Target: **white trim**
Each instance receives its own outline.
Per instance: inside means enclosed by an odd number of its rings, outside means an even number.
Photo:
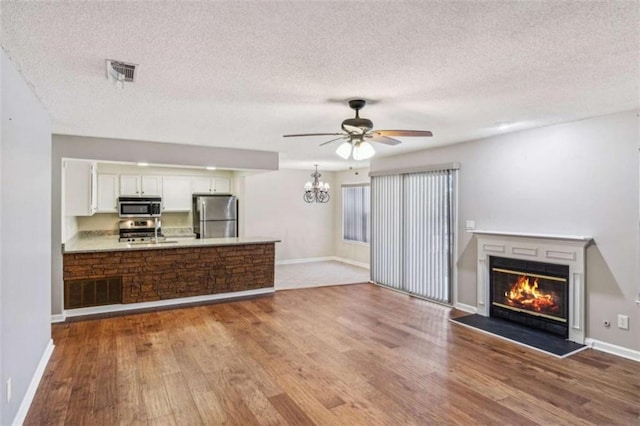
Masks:
[[[51,316],[51,323],[60,323],[65,321],[66,320],[66,316],[63,312],[63,314],[56,314]]]
[[[93,307],[73,309],[64,311],[65,317],[72,317],[117,312],[124,312],[134,310],[177,305],[184,305],[206,301],[224,300],[242,297],[275,293],[274,287],[265,288],[226,293],[190,297],[170,299],[148,302],[108,305]]]
[[[276,261],[276,265],[298,264],[307,263],[318,262],[335,261],[352,265],[367,269],[370,269],[370,265],[366,263],[362,262],[354,261],[353,260],[336,256],[326,256],[328,257],[308,258],[292,259]]]
[[[370,265],[367,263],[362,262],[354,261],[350,259],[334,256],[334,260],[343,263],[359,267],[366,269],[370,269]]]
[[[335,260],[335,256],[327,256],[327,257],[305,258],[293,259],[279,260],[274,263],[277,265],[282,265],[293,264],[306,263],[315,262],[330,261]]]
[[[579,236],[559,234],[535,234],[531,233],[509,232],[502,231],[484,230],[469,230],[466,232],[479,235],[502,236],[522,237],[531,238],[554,239],[572,241],[578,241],[583,242],[588,245],[594,239],[589,236]]]
[[[339,186],[341,186],[341,188],[350,187],[355,187],[370,186],[370,181],[365,181],[361,183],[343,183]]]
[[[36,393],[37,389],[45,371],[47,365],[55,347],[52,339],[50,339],[44,351],[25,394],[22,400],[12,423],[13,426],[22,425],[27,415]]]
[[[536,347],[525,344],[497,334],[492,333],[488,331],[477,328],[470,325],[455,321],[451,318],[448,320],[453,323],[473,330],[487,335],[495,337],[499,339],[513,343],[526,348],[547,354],[556,358],[562,359],[589,348],[590,347],[586,345],[569,353],[562,355],[558,355],[541,349]]]
[[[429,172],[445,170],[460,170],[460,163],[456,162],[451,162],[453,163],[448,163],[406,168],[385,170],[369,172],[369,177],[373,177],[405,174]]]
[[[584,343],[593,349],[597,350],[618,356],[638,362],[640,362],[640,351],[635,350],[612,344],[590,338],[586,338]]]
[[[478,313],[477,312],[477,307],[476,307],[458,302],[457,301],[454,305],[455,309],[474,314]]]
[[[367,242],[363,242],[354,240],[348,240],[343,237],[341,241],[343,243],[348,244],[365,247],[369,247],[371,243]],[[344,230],[343,233],[344,235]]]

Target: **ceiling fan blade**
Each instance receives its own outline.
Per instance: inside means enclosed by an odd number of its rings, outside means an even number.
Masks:
[[[283,135],[283,137],[297,137],[316,136],[336,136],[340,135],[343,136],[346,134],[342,133],[310,133],[308,134],[291,134]]]
[[[332,142],[343,139],[347,139],[347,136],[345,135],[341,136],[341,137],[330,140],[319,145],[319,146],[323,146]]]
[[[371,133],[374,133],[383,136],[409,137],[429,137],[433,136],[431,131],[407,130],[376,130]]]
[[[367,139],[370,141],[388,145],[396,145],[401,143],[401,141],[385,136],[374,134],[372,135],[367,135]],[[378,132],[373,132],[376,133]]]

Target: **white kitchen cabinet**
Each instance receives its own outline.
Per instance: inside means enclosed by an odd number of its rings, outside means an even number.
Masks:
[[[192,193],[220,193],[227,194],[231,192],[231,183],[230,178],[224,177],[194,177],[192,180]]]
[[[160,176],[143,175],[141,178],[141,194],[144,196],[162,196],[162,177]]]
[[[64,216],[91,216],[97,211],[97,190],[96,165],[94,161],[80,160],[67,160],[63,160],[63,178],[64,200]]]
[[[119,190],[121,196],[139,196],[141,191],[141,177],[138,175],[120,175],[120,181]]]
[[[162,179],[162,194],[163,212],[182,212],[191,210],[191,178],[182,176],[164,176]]]
[[[120,195],[125,196],[162,196],[162,176],[146,175],[124,175],[120,175]]]
[[[117,201],[119,194],[118,175],[114,174],[97,174],[97,212],[102,213],[117,213]]]
[[[231,183],[229,178],[223,177],[216,177],[211,179],[213,180],[212,186],[214,190],[215,193],[220,193],[229,194],[231,191]]]

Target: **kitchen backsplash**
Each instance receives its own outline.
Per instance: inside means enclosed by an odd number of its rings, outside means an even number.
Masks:
[[[118,225],[120,220],[117,214],[113,213],[97,213],[92,216],[82,217],[77,217],[77,230],[83,234],[87,231],[114,231],[116,235],[119,229]],[[163,229],[168,228],[191,228],[192,224],[190,212],[186,212],[182,213],[163,213],[161,219]]]

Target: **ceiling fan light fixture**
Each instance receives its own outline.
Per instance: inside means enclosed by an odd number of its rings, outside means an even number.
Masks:
[[[368,142],[364,141],[357,144],[353,149],[353,157],[355,161],[365,160],[369,159],[375,155],[375,150],[372,145]]]
[[[345,141],[337,148],[336,153],[342,158],[346,160],[350,157],[352,150],[352,145],[349,141]]]

